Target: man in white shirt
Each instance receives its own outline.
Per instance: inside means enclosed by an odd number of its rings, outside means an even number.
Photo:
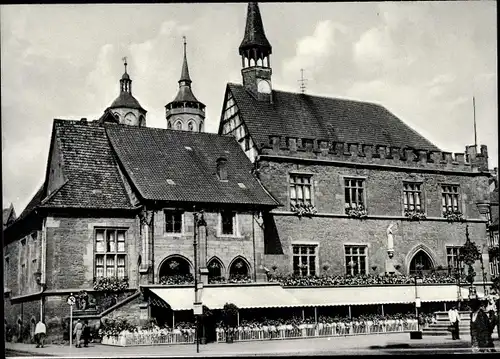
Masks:
[[[460,316],[459,314],[456,306],[454,306],[448,311],[449,319],[450,323],[453,328],[451,332],[452,334],[452,340],[455,340],[460,339],[459,332],[459,328]]]
[[[37,344],[36,346],[37,348],[41,347],[43,348],[44,341],[46,333],[46,327],[44,323],[40,320],[36,325],[35,330],[35,339]]]

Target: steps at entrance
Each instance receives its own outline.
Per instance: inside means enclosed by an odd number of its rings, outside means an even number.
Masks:
[[[423,335],[430,336],[451,336],[451,332],[448,331],[448,326],[450,325],[448,316],[448,312],[436,312],[436,318],[437,322],[433,323],[422,329]],[[459,330],[460,333],[470,333],[470,312],[460,311],[459,313],[460,317]]]

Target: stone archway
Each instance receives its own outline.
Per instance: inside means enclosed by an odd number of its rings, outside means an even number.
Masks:
[[[169,284],[183,284],[179,282],[189,282],[193,279],[192,271],[192,267],[190,261],[186,258],[180,255],[173,255],[166,258],[162,262],[159,267],[159,275],[160,283]]]
[[[246,278],[250,276],[250,267],[248,263],[244,257],[238,256],[231,262],[229,269],[229,278],[242,278]]]
[[[208,279],[209,283],[218,281],[222,281],[225,276],[225,270],[222,262],[219,258],[214,256],[209,260],[207,264],[208,274]]]
[[[419,249],[413,256],[410,262],[409,267],[409,275],[417,273],[419,266],[421,266],[421,271],[424,273],[431,271],[434,267],[434,263],[430,255],[426,253],[423,249]]]

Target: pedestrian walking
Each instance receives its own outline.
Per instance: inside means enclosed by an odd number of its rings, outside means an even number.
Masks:
[[[43,323],[41,319],[36,325],[35,330],[35,335],[34,335],[36,343],[36,348],[40,348],[39,347],[43,348],[45,336],[46,336],[46,327],[44,323]]]
[[[451,328],[452,340],[456,340],[460,339],[459,327],[460,317],[458,310],[456,306],[453,306],[448,312],[450,324]]]
[[[492,309],[488,311],[488,321],[489,319],[488,326],[489,331],[488,340],[488,347],[490,352],[496,352],[494,343],[493,342],[493,335],[494,329],[497,324],[496,321],[497,319],[494,310],[492,310]]]
[[[487,351],[488,347],[489,339],[489,319],[487,315],[482,308],[481,303],[478,299],[472,299],[470,302],[471,312],[470,326],[471,340],[471,345],[473,352],[483,352]]]
[[[83,326],[83,335],[84,347],[88,347],[89,340],[90,334],[90,328],[88,324],[88,320],[85,320]]]
[[[83,325],[80,319],[78,319],[74,329],[74,333],[73,333],[76,339],[75,342],[75,344],[77,348],[81,348],[80,342],[81,344],[81,338],[83,331]]]

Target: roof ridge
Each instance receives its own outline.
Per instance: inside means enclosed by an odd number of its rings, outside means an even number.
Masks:
[[[339,97],[334,97],[323,95],[317,95],[290,91],[278,90],[273,88],[273,93],[276,92],[286,94],[298,95],[306,97],[323,98],[323,99],[336,100],[350,102],[360,103],[364,104],[368,104],[376,106],[383,108],[387,110],[385,106],[381,104],[376,102],[359,100]],[[228,85],[236,86],[245,89],[243,85],[241,84],[232,83],[228,83]]]
[[[215,132],[205,132],[183,131],[178,130],[156,127],[138,127],[118,124],[104,124],[105,129],[110,129],[117,128],[126,129],[126,131],[147,131],[152,130],[160,132],[161,131],[184,135],[185,136],[210,136],[219,138],[223,138],[234,139],[234,136],[225,135],[221,135]]]

